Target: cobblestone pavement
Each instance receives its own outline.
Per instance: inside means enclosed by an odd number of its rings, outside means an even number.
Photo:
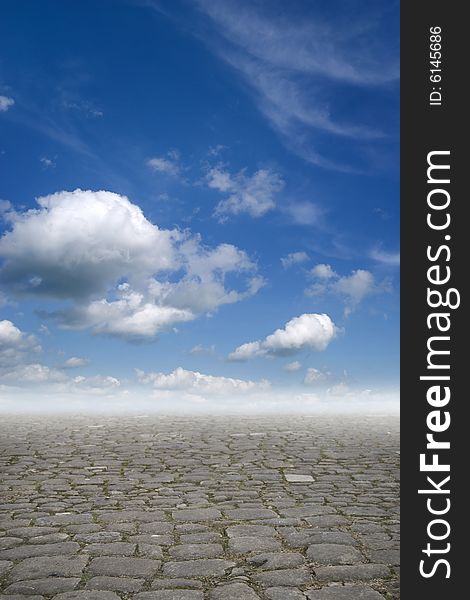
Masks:
[[[2,475],[0,509],[0,589],[4,598],[38,600],[49,598],[60,600],[251,600],[374,600],[398,598],[399,527],[398,514],[398,419],[385,417],[160,417],[156,416],[84,417],[11,417],[3,418],[0,428],[0,460]]]

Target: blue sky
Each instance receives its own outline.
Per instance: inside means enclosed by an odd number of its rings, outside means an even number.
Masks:
[[[167,410],[262,410],[373,409],[393,406],[397,398],[399,326],[399,157],[398,1],[314,2],[101,0],[76,3],[20,1],[3,3],[0,27],[0,204],[3,231],[0,243],[0,393],[4,407],[81,407],[91,399],[94,406],[142,406]]]

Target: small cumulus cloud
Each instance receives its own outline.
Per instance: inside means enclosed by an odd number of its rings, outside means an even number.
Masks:
[[[207,375],[196,371],[190,371],[179,367],[167,374],[163,373],[146,373],[137,369],[137,377],[140,382],[146,384],[151,384],[155,389],[164,390],[182,390],[200,394],[244,394],[269,389],[270,383],[266,380],[255,381],[238,379],[220,376]]]
[[[215,351],[215,345],[205,346],[201,344],[196,344],[198,345],[193,346],[190,351],[191,354],[213,354]]]
[[[319,279],[326,280],[331,279],[337,277],[336,273],[335,273],[330,265],[326,264],[318,264],[311,270],[311,274],[315,277]]]
[[[14,99],[10,97],[6,96],[0,95],[0,112],[7,112],[15,103]]]
[[[69,369],[77,368],[86,366],[89,364],[89,360],[85,358],[72,356],[74,357],[72,357],[68,358],[64,363],[62,367],[62,368]]]
[[[269,169],[260,169],[250,176],[243,170],[234,174],[221,167],[214,167],[209,170],[206,177],[208,187],[216,190],[227,196],[217,204],[214,214],[222,223],[231,215],[237,215],[245,213],[255,218],[259,218],[275,207],[275,195],[283,189],[284,182],[280,175]]]
[[[318,351],[324,351],[337,334],[337,329],[330,317],[326,314],[303,314],[290,320],[283,328],[278,329],[261,341],[256,341],[243,344],[237,348],[229,356],[229,360],[236,361],[244,361],[259,356],[284,356],[294,354],[306,349]]]
[[[110,376],[105,376],[97,375],[91,377],[77,376],[72,379],[72,383],[79,388],[82,388],[98,390],[112,390],[121,387],[121,381],[117,378]]]
[[[7,368],[26,361],[32,353],[37,353],[41,351],[41,347],[37,339],[34,335],[30,335],[22,331],[9,320],[0,320],[0,368]]]
[[[208,156],[213,157],[218,157],[223,151],[227,149],[227,146],[226,146],[222,144],[217,144],[213,146],[210,146],[207,152]]]
[[[280,258],[282,266],[286,269],[291,267],[295,265],[303,263],[309,260],[309,257],[307,253],[303,251],[297,252],[289,253],[287,256]]]
[[[14,395],[20,395],[27,390],[33,390],[39,400],[42,392],[48,398],[52,395],[59,394],[60,398],[71,397],[77,393],[92,394],[107,394],[120,387],[122,383],[116,377],[97,375],[87,377],[79,376],[71,378],[66,372],[67,370],[88,364],[88,360],[77,357],[71,357],[59,368],[51,367],[38,361],[38,357],[42,350],[35,336],[22,331],[9,320],[1,320],[0,325],[0,386],[3,392],[14,391]]]
[[[146,164],[152,171],[165,174],[169,176],[176,177],[180,174],[182,169],[180,163],[180,157],[179,152],[175,150],[170,150],[165,157],[154,157],[149,159]]]
[[[330,376],[330,374],[324,372],[318,369],[312,367],[307,369],[303,382],[306,385],[318,385],[326,381]]]
[[[54,381],[61,381],[65,379],[64,374],[59,370],[51,368],[37,362],[37,356],[42,350],[35,336],[22,331],[9,320],[2,320],[0,323],[0,380],[16,384],[29,383],[40,383]]]
[[[44,156],[39,159],[44,169],[55,168],[56,166],[55,158],[52,158]]]
[[[285,370],[289,372],[295,372],[301,369],[302,365],[299,361],[295,361],[288,363],[283,367],[284,369]]]
[[[310,272],[315,279],[314,283],[306,289],[305,293],[310,296],[319,296],[327,293],[337,295],[345,300],[345,317],[352,313],[366,297],[373,295],[391,291],[391,283],[387,279],[378,283],[373,275],[370,271],[363,269],[353,270],[350,275],[340,276],[328,264],[318,264]]]
[[[5,381],[10,381],[19,384],[33,384],[42,383],[61,382],[67,379],[66,375],[60,370],[38,363],[32,363],[30,364],[18,366],[1,377]]]

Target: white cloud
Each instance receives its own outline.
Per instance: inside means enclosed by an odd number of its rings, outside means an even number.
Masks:
[[[119,379],[111,376],[105,376],[97,375],[90,377],[78,376],[73,378],[72,382],[74,386],[79,387],[98,390],[112,390],[120,387],[121,383]]]
[[[328,388],[327,393],[329,396],[342,398],[354,395],[354,393],[348,384],[344,382],[340,382]],[[360,395],[366,396],[370,394],[371,390],[362,390]]]
[[[0,95],[0,112],[4,112],[8,111],[10,107],[12,107],[15,103],[14,99],[6,96]]]
[[[334,294],[343,298],[345,302],[345,316],[347,316],[368,296],[391,291],[391,285],[389,280],[385,280],[377,284],[374,276],[370,271],[362,269],[353,270],[350,275],[344,276],[340,276],[334,272],[330,265],[326,264],[318,264],[310,272],[317,280],[304,292],[310,296],[317,296],[328,293]]]
[[[76,368],[83,367],[89,364],[89,360],[85,358],[79,357],[75,357],[75,356],[67,359],[64,363],[62,367],[62,368],[71,369]]]
[[[261,346],[261,344],[258,340],[254,342],[245,343],[238,347],[228,356],[229,360],[234,361],[244,361],[253,358],[253,357],[266,355],[266,353]]]
[[[296,252],[290,253],[285,257],[281,257],[281,263],[284,268],[288,268],[294,265],[303,263],[309,260],[309,257],[306,252],[302,251],[300,252]]]
[[[155,172],[163,173],[167,175],[175,177],[179,175],[181,171],[181,167],[179,163],[179,153],[175,150],[168,152],[167,157],[155,157],[148,160],[146,164]]]
[[[44,156],[39,159],[44,168],[55,168],[56,166],[55,159],[46,157],[47,156]]]
[[[337,277],[336,273],[333,270],[330,265],[326,264],[317,264],[311,271],[312,275],[320,279],[325,279],[325,280]]]
[[[138,278],[176,267],[175,243],[182,235],[175,231],[161,230],[146,219],[139,207],[133,204],[124,196],[104,191],[83,191],[78,189],[72,192],[64,191],[37,199],[39,208],[15,214],[11,217],[12,230],[6,232],[0,240],[0,255],[5,261],[0,274],[3,282],[24,293],[44,294],[48,296],[70,298],[104,292],[120,277],[132,278],[134,273]]]
[[[64,380],[66,376],[59,370],[50,368],[37,362],[36,355],[41,352],[41,347],[34,335],[27,334],[14,325],[10,320],[2,320],[0,323],[0,380],[17,384],[39,383]]]
[[[215,351],[215,345],[205,346],[201,344],[198,344],[191,348],[190,353],[193,354],[213,354]]]
[[[290,19],[283,14],[281,18],[273,12],[257,10],[258,6],[252,3],[241,3],[231,0],[222,3],[211,0],[201,0],[200,5],[203,9],[219,26],[223,35],[250,55],[269,65],[275,66],[288,72],[306,73],[346,82],[372,85],[398,79],[398,65],[396,61],[384,63],[381,56],[377,54],[370,55],[361,47],[350,48],[351,38],[373,36],[375,22],[363,23],[361,28],[351,28],[351,24],[348,20],[349,32],[333,28],[325,19],[310,17],[303,14],[300,18]],[[389,48],[381,47],[381,40],[374,41],[390,57]]]
[[[2,381],[12,382],[19,385],[30,384],[40,384],[54,382],[61,382],[67,379],[66,375],[61,371],[39,363],[30,363],[32,364],[20,365],[5,373],[2,377]]]
[[[4,319],[0,324],[0,389],[9,393],[13,390],[21,396],[22,390],[34,389],[40,403],[41,394],[47,396],[60,394],[60,400],[71,397],[78,393],[103,395],[117,389],[121,386],[121,382],[115,377],[98,375],[88,377],[78,376],[71,379],[64,370],[87,365],[88,360],[77,357],[71,357],[59,368],[54,368],[38,362],[37,357],[41,350],[36,338],[23,332],[10,321]],[[56,409],[57,405],[52,408]]]
[[[145,218],[140,208],[123,196],[110,192],[77,191],[61,192],[38,199],[39,208],[7,215],[11,228],[0,240],[0,256],[4,261],[0,273],[0,278],[13,293],[70,300],[72,304],[45,316],[54,317],[65,328],[92,328],[95,332],[126,337],[151,337],[175,323],[192,320],[201,314],[217,310],[220,306],[240,301],[256,293],[265,282],[256,273],[256,266],[243,251],[230,244],[221,244],[213,249],[203,246],[200,238],[187,232],[160,229]],[[229,289],[224,280],[230,274],[233,284]]]
[[[218,203],[215,210],[215,216],[221,221],[225,221],[228,215],[235,215],[246,213],[255,218],[260,217],[275,207],[275,195],[283,188],[284,182],[278,174],[268,169],[260,169],[251,176],[246,175],[243,170],[236,174],[232,174],[220,167],[216,167],[209,170],[207,177],[207,186],[229,196]]]
[[[283,211],[288,217],[291,222],[298,225],[317,225],[324,212],[324,210],[317,205],[311,202],[291,202],[283,207]]]
[[[360,93],[363,89],[379,86],[398,79],[399,68],[389,41],[387,45],[376,28],[388,15],[378,13],[366,23],[350,10],[343,11],[341,22],[337,19],[331,23],[325,21],[324,15],[302,14],[301,18],[288,16],[285,11],[273,11],[268,3],[214,2],[210,0],[201,0],[198,5],[212,21],[220,38],[215,46],[216,52],[241,75],[253,91],[259,109],[291,150],[309,162],[325,167],[347,170],[344,166],[322,156],[317,149],[319,134],[329,134],[357,140],[377,137],[381,134],[365,123],[359,125],[343,122],[334,115],[338,85],[351,87]]]
[[[176,414],[180,415],[197,414],[237,414],[241,415],[278,413],[299,414],[304,419],[323,413],[352,413],[365,414],[373,419],[373,415],[396,414],[399,409],[399,395],[397,389],[383,387],[379,389],[341,385],[334,385],[327,389],[320,385],[311,390],[304,387],[288,390],[266,386],[262,389],[246,391],[233,391],[233,386],[220,386],[220,391],[210,392],[195,390],[190,383],[188,388],[159,389],[151,387],[151,382],[130,388],[117,378],[98,376],[94,378],[81,378],[77,381],[52,382],[19,387],[0,383],[1,410],[12,412],[25,412],[29,414],[46,410],[57,412],[87,413],[94,412],[120,414],[134,413],[134,418],[142,419],[157,414]],[[375,421],[370,421],[372,428]]]
[[[73,329],[92,328],[96,333],[113,335],[132,338],[137,337],[154,337],[159,331],[176,323],[193,320],[196,316],[189,310],[183,310],[169,306],[156,305],[150,298],[146,298],[144,294],[133,291],[128,284],[121,284],[117,289],[118,299],[110,301],[103,299],[95,300],[83,305],[79,305],[63,311],[57,315],[60,324],[64,327]]]
[[[280,356],[293,354],[306,349],[324,351],[337,334],[336,327],[328,315],[311,313],[312,314],[303,314],[290,320],[283,329],[279,329],[261,341],[250,342],[242,345],[229,355],[229,359],[235,361],[243,361],[258,356]]]
[[[84,99],[67,91],[62,90],[62,102],[61,104],[64,109],[75,112],[88,118],[103,118],[104,112],[95,106],[94,103],[87,99]]]
[[[251,393],[269,388],[270,384],[267,380],[255,381],[230,378],[219,376],[206,375],[199,372],[186,370],[179,367],[169,374],[159,373],[146,373],[137,369],[137,374],[138,378],[141,383],[150,384],[156,389],[165,390],[184,390],[199,394],[242,394]]]
[[[367,296],[375,292],[377,288],[374,277],[371,272],[363,269],[358,269],[353,271],[351,275],[338,278],[332,285],[332,289],[345,296],[350,303],[354,306],[358,304]]]
[[[289,363],[284,366],[284,370],[288,371],[289,372],[294,372],[300,370],[302,366],[300,362],[298,361],[294,361]]]
[[[312,368],[307,369],[304,379],[304,385],[316,385],[320,383],[325,381],[329,376],[317,369],[312,367]]]
[[[387,252],[377,248],[370,251],[370,257],[374,260],[383,264],[393,266],[400,266],[400,252]]]
[[[41,351],[41,348],[35,336],[24,333],[9,320],[0,320],[0,370],[10,368],[28,360],[30,355]]]
[[[7,214],[12,211],[12,205],[9,200],[5,200],[0,198],[0,216],[3,220]]]

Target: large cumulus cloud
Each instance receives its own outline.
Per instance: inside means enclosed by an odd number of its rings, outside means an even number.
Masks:
[[[10,228],[0,240],[0,256],[3,260],[0,278],[10,293],[67,300],[68,304],[49,314],[65,327],[92,328],[95,332],[130,337],[153,337],[162,329],[178,322],[192,320],[202,313],[214,311],[222,305],[237,302],[257,292],[264,282],[256,273],[256,266],[243,251],[230,244],[222,244],[214,248],[205,247],[200,238],[186,231],[161,229],[147,219],[140,208],[124,196],[106,191],[85,191],[78,189],[72,192],[64,191],[37,199],[38,207],[21,213],[9,212]],[[235,280],[230,288],[225,284],[228,273]]]

